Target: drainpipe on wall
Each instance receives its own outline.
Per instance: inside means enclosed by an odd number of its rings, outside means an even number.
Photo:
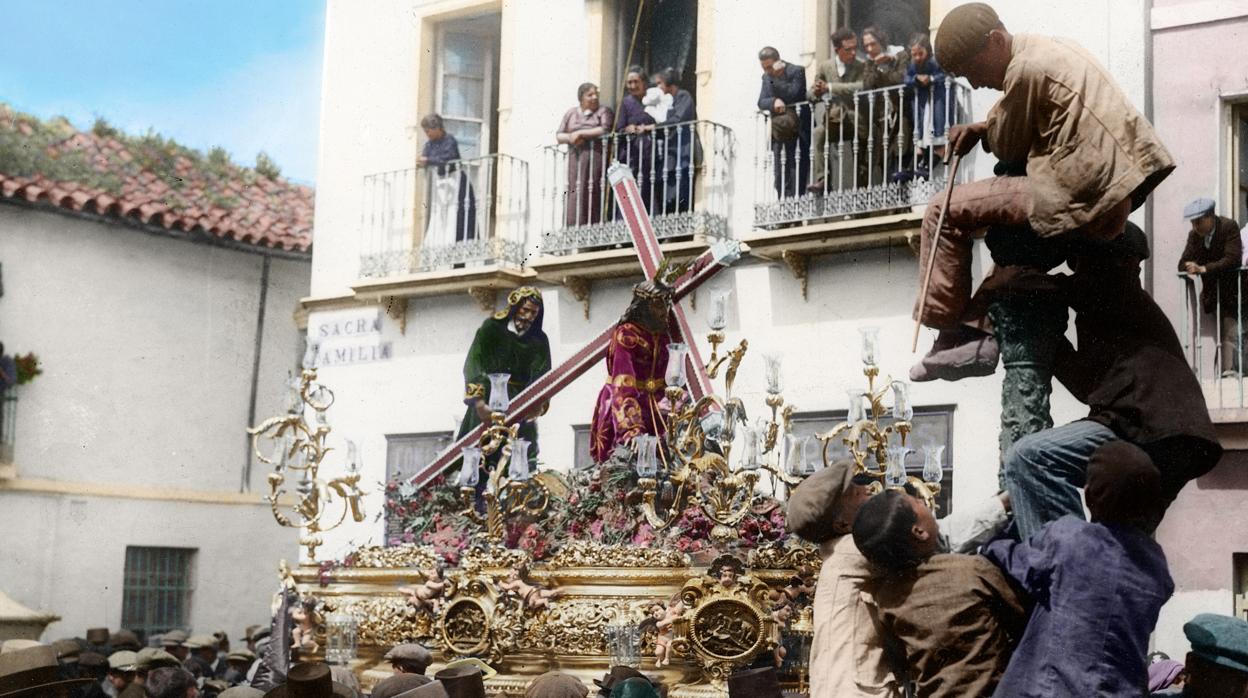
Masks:
[[[253,360],[250,387],[248,418],[246,428],[253,426],[256,422],[256,408],[265,319],[271,262],[271,257],[266,254],[263,259],[260,281],[259,298],[253,352]],[[245,436],[245,455],[241,474],[240,493],[250,492],[250,482],[252,457],[251,436]]]
[[[1143,58],[1144,76],[1144,115],[1150,124],[1154,122],[1154,104],[1153,33],[1151,25],[1151,12],[1154,0],[1143,0],[1144,24],[1144,54]],[[1153,199],[1151,195],[1145,200],[1145,231],[1150,250],[1154,251],[1144,263],[1144,287],[1149,296],[1153,295],[1155,274],[1154,265],[1156,258],[1154,240],[1154,222]]]

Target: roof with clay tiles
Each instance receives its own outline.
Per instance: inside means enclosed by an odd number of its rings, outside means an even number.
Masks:
[[[314,189],[282,179],[274,167],[246,168],[233,164],[220,148],[204,154],[150,132],[141,136],[126,136],[99,120],[91,131],[79,131],[63,118],[40,120],[0,104],[0,200],[18,200],[172,231],[203,234],[259,248],[305,253],[311,248]]]

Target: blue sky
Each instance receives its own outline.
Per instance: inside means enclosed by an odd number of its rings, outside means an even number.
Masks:
[[[203,150],[219,145],[231,153],[234,162],[250,166],[261,149],[272,155],[287,177],[311,184],[315,179],[324,14],[324,0],[41,0],[37,2],[3,1],[5,30],[0,46],[0,100],[21,111],[44,117],[64,115],[77,126],[87,129],[98,115],[130,134],[145,132],[149,127],[186,145]]]

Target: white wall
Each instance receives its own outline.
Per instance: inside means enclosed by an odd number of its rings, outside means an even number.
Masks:
[[[239,492],[248,451],[246,434],[263,260],[258,254],[187,241],[50,212],[0,205],[0,259],[4,264],[5,295],[0,300],[0,335],[10,353],[36,352],[45,372],[19,389],[15,458],[18,481],[53,480],[52,489],[89,493],[108,486],[142,491],[191,490],[228,495]],[[243,625],[261,620],[278,559],[296,557],[295,534],[278,527],[260,498],[267,472],[255,465],[249,478],[254,499],[244,504],[189,504],[182,501],[3,492],[0,527],[6,534],[6,555],[0,556],[0,584],[19,602],[65,616],[53,633],[79,634],[89,625],[119,623],[125,545],[168,545],[198,548],[198,585],[191,621],[200,627],[223,624],[236,635]],[[257,420],[282,410],[286,373],[298,365],[302,340],[291,316],[308,285],[309,261],[275,259],[271,261],[256,406]]]

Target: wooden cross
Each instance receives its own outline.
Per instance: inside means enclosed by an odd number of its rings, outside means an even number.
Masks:
[[[711,386],[686,315],[679,302],[720,271],[728,267],[740,257],[741,245],[735,241],[722,240],[716,242],[692,262],[688,270],[674,284],[673,313],[679,325],[673,335],[679,334],[689,346],[686,375],[690,377],[690,390],[695,400],[711,393]],[[508,425],[515,424],[525,415],[534,413],[544,404],[605,357],[614,325],[607,328],[562,364],[539,378],[513,397],[504,421]],[[630,230],[646,279],[653,279],[662,257],[659,243],[641,201],[640,191],[629,168],[621,163],[614,163],[607,173],[619,208]],[[421,488],[447,468],[459,457],[463,448],[479,441],[487,425],[482,423],[454,442],[424,468],[410,477],[407,482]]]

